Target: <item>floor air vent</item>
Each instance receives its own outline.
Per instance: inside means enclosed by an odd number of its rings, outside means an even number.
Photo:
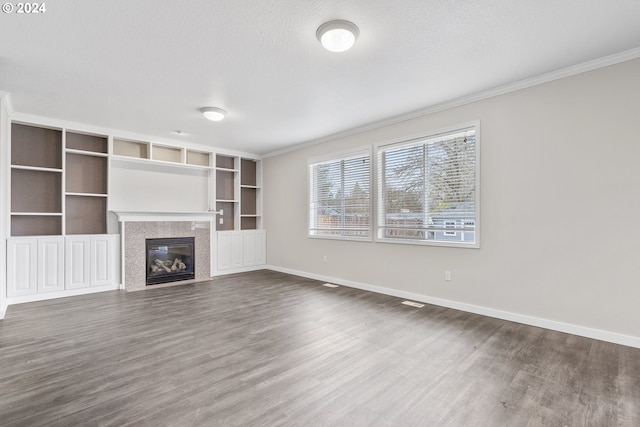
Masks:
[[[403,301],[402,304],[414,307],[420,308],[424,307],[424,304],[419,303],[411,301]]]

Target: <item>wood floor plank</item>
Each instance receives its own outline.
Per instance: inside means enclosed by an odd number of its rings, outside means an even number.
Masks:
[[[320,281],[269,271],[260,271],[223,277],[207,282],[133,292],[115,291],[11,306],[0,326],[0,425],[7,426],[496,426],[640,426],[640,350],[430,305],[420,308],[402,305],[400,299],[345,287],[327,288]]]

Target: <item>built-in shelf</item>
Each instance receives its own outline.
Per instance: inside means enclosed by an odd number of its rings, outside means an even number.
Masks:
[[[113,139],[113,154],[119,156],[130,157],[138,159],[149,159],[149,143],[145,142],[139,142],[120,139]]]
[[[66,194],[66,207],[65,216],[66,234],[106,234],[107,222],[107,201],[106,197],[95,197],[82,195]]]
[[[90,155],[78,154],[74,152],[66,152],[66,193],[80,193],[107,194],[108,159],[104,157],[98,157]]]
[[[107,158],[110,156],[106,153],[100,153],[82,150],[72,149],[67,148],[65,151],[67,153],[90,156]]]
[[[65,195],[65,234],[103,234],[107,232],[107,206],[108,184],[108,136],[84,134],[73,132],[66,132]]]
[[[11,236],[35,236],[58,235],[62,234],[62,213],[51,213],[53,214],[41,213],[34,215],[26,213],[22,214],[11,214]]]
[[[224,212],[218,215],[216,226],[218,231],[238,230],[253,230],[261,228],[261,199],[259,178],[259,160],[219,154],[216,157],[216,188],[216,210]]]
[[[33,166],[15,165],[11,166],[12,170],[25,170],[38,171],[47,172],[62,173],[63,171],[62,169],[56,168],[49,168]]]
[[[261,164],[259,160],[231,154],[223,154],[176,145],[93,134],[75,130],[51,128],[47,126],[13,123],[11,133],[11,212],[12,234],[18,236],[58,234],[106,234],[109,199],[109,169],[115,165],[124,167],[125,162],[144,164],[144,169],[166,171],[170,168],[183,168],[199,170],[209,175],[209,209],[218,211],[214,216],[217,230],[253,230],[262,228]]]
[[[260,176],[260,162],[254,159],[242,158],[240,164],[240,179],[241,183],[240,187],[241,205],[241,230],[253,230],[261,228],[261,203],[262,199],[261,195]]]
[[[62,216],[64,215],[60,212],[11,212],[12,217],[13,216]]]
[[[73,196],[92,197],[100,197],[105,198],[109,196],[107,194],[87,193],[82,193],[66,192],[65,195],[69,196]]]
[[[206,167],[208,168],[212,166],[211,163],[211,153],[192,150],[187,149],[186,154],[186,163],[190,165]]]
[[[216,200],[225,201],[233,201],[237,200],[236,193],[236,173],[223,170],[216,170]]]
[[[239,158],[232,156],[217,154],[215,167],[216,209],[218,213],[216,224],[216,230],[235,230],[239,220],[239,197],[238,190]]]
[[[51,235],[62,234],[62,217],[63,135],[62,130],[33,126],[13,122],[11,129],[11,233],[15,236],[44,235]]]
[[[11,129],[11,166],[27,166],[58,170],[62,170],[62,130],[39,127],[17,123],[13,123]]]
[[[108,137],[102,135],[88,134],[62,129],[54,129],[17,123],[13,123],[11,138],[11,236],[21,236],[106,233],[106,217],[108,186]]]
[[[63,144],[62,135],[62,130],[33,126],[17,123],[12,123],[11,128],[11,234],[17,236],[59,234],[62,229],[62,148]]]
[[[216,169],[234,171],[238,171],[237,157],[225,155],[218,154],[216,157]]]
[[[159,145],[154,144],[152,147],[152,160],[162,161],[176,163],[182,163],[182,154],[183,150],[179,148]]]
[[[67,152],[74,151],[81,153],[96,155],[108,155],[108,138],[101,135],[95,135],[69,131],[67,131],[65,135],[66,136],[65,145]]]
[[[161,144],[120,139],[113,139],[113,154],[116,159],[127,161],[140,161],[150,164],[164,164],[190,168],[203,169],[211,169],[211,153],[197,150],[187,149],[180,147]]]

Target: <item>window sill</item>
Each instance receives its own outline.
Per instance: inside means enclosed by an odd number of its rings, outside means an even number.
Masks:
[[[367,242],[371,242],[374,240],[369,236],[365,237],[343,236],[324,236],[312,235],[307,235],[307,237],[311,239],[333,240],[348,241]]]

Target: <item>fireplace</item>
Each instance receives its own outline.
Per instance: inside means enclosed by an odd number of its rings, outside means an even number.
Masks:
[[[152,285],[177,281],[189,280],[195,278],[195,268],[194,237],[181,237],[179,238],[162,238],[146,239],[146,285]]]

